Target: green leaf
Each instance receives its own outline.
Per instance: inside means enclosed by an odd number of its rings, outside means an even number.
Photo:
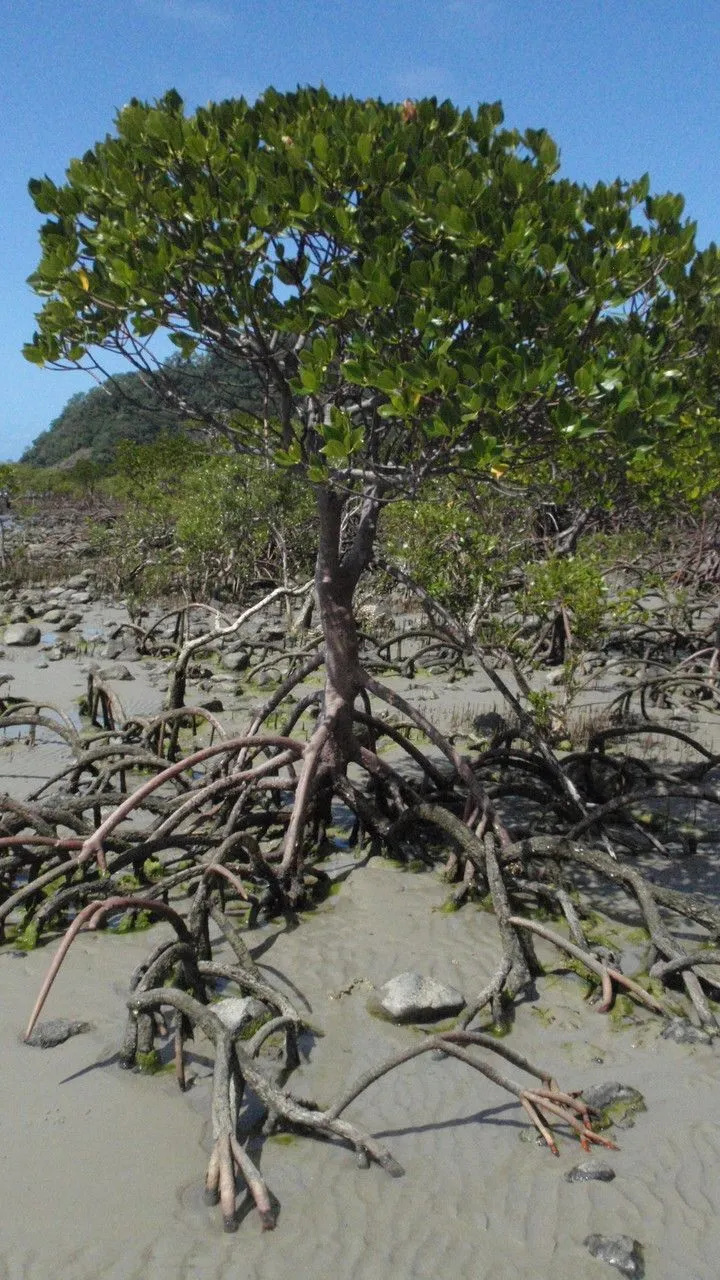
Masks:
[[[316,157],[322,163],[326,163],[328,158],[329,150],[327,137],[322,133],[316,133],[313,139],[313,149]]]
[[[582,366],[575,372],[574,379],[575,385],[580,392],[584,395],[591,395],[595,389],[596,383],[595,367],[593,363],[589,363]]]
[[[539,146],[538,151],[539,157],[543,164],[549,167],[553,167],[557,164],[558,156],[558,149],[554,141],[549,134],[545,133]]]
[[[269,209],[266,203],[260,201],[253,206],[250,213],[251,219],[254,225],[259,228],[266,228],[270,221],[270,216]]]
[[[372,379],[372,384],[378,389],[390,393],[397,393],[400,378],[398,373],[390,369],[385,369],[374,375]]]
[[[349,359],[344,361],[341,367],[345,378],[350,382],[357,385],[364,385],[366,381],[363,366],[356,360]]]
[[[577,424],[577,417],[571,405],[567,401],[562,400],[554,411],[554,418],[556,423],[562,430],[566,432],[574,430]]]
[[[169,340],[174,346],[178,348],[185,359],[190,359],[197,349],[197,341],[185,334],[179,333],[173,333],[169,335]]]
[[[319,195],[316,191],[307,189],[302,191],[299,202],[299,206],[302,213],[306,215],[310,215],[316,212],[320,204],[320,199]]]
[[[363,164],[368,164],[372,156],[373,146],[373,137],[369,134],[362,134],[357,138],[356,148],[360,159]]]
[[[22,354],[27,361],[38,366],[44,365],[46,361],[45,355],[40,347],[34,343],[24,344],[22,350]]]
[[[282,467],[289,467],[297,465],[301,460],[301,448],[298,441],[293,441],[287,450],[277,450],[274,455],[274,459],[277,464]]]
[[[624,413],[637,408],[639,403],[638,391],[635,387],[631,387],[621,398],[617,407],[619,413]]]
[[[314,394],[318,392],[322,385],[322,374],[319,370],[311,366],[302,366],[300,370],[300,380],[303,391],[308,394]]]
[[[41,213],[51,213],[56,211],[58,191],[54,183],[47,177],[42,180],[31,179],[28,184],[28,189],[37,210]]]
[[[557,260],[556,252],[552,246],[546,243],[538,245],[536,252],[536,258],[540,266],[548,272],[552,272],[556,264]]]
[[[508,411],[514,408],[517,403],[518,397],[511,387],[505,386],[499,389],[496,399],[497,407],[502,411]]]
[[[334,440],[329,440],[321,447],[320,452],[325,455],[330,462],[341,461],[345,461],[348,456],[348,450],[344,441]]]

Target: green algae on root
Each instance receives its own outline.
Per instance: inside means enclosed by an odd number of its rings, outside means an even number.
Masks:
[[[164,1069],[160,1054],[157,1050],[153,1049],[148,1052],[137,1052],[135,1056],[134,1063],[137,1070],[143,1074],[154,1075],[159,1073]]]

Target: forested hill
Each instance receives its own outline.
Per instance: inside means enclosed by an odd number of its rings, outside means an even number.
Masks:
[[[73,395],[61,413],[24,453],[22,462],[39,467],[54,467],[78,455],[105,464],[111,462],[118,444],[125,440],[141,443],[150,442],[163,432],[172,434],[201,424],[205,413],[217,420],[219,413],[229,417],[235,412],[262,411],[263,391],[254,375],[244,366],[221,364],[215,359],[208,358],[188,362],[173,358],[152,376],[130,373],[110,379],[89,391]],[[176,409],[168,406],[168,388],[175,390],[180,402]]]

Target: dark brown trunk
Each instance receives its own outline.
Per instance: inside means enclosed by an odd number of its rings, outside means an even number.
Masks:
[[[321,489],[318,494],[319,544],[316,568],[316,595],[325,644],[326,664],[324,715],[332,727],[323,755],[323,764],[334,771],[343,771],[356,751],[352,725],[353,705],[359,689],[359,662],[357,629],[353,611],[353,597],[358,575],[342,563],[340,555],[340,537],[342,516],[346,498],[328,489]]]

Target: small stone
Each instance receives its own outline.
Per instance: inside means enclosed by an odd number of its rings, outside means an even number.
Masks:
[[[634,1127],[636,1115],[647,1110],[645,1100],[640,1092],[633,1087],[610,1081],[600,1085],[583,1090],[582,1099],[590,1109],[598,1114],[598,1118],[593,1121],[593,1127],[599,1131],[613,1126],[623,1129]]]
[[[592,1181],[611,1182],[617,1175],[612,1167],[600,1161],[593,1159],[589,1159],[578,1164],[564,1174],[565,1180],[570,1183]]]
[[[623,1101],[634,1102],[643,1102],[642,1096],[639,1091],[630,1086],[624,1085],[618,1082],[609,1081],[583,1090],[582,1099],[589,1107],[597,1111],[601,1111],[612,1104]]]
[[[547,1151],[547,1145],[543,1136],[536,1130],[534,1126],[530,1126],[520,1130],[518,1137],[520,1141],[526,1144],[535,1145]]]
[[[91,1024],[84,1021],[75,1021],[59,1018],[39,1022],[25,1042],[29,1045],[45,1049],[58,1046],[73,1036],[87,1032],[91,1029]]]
[[[81,590],[79,591],[75,591],[70,594],[69,598],[72,603],[79,604],[88,604],[92,602],[92,594],[86,590]]]
[[[613,1237],[593,1234],[586,1237],[584,1244],[593,1257],[599,1258],[614,1267],[630,1280],[642,1280],[645,1274],[644,1267],[643,1247],[637,1240],[625,1235]]]
[[[472,725],[474,731],[489,742],[508,732],[508,724],[504,717],[494,709],[477,715],[473,718]]]
[[[220,1019],[225,1027],[234,1032],[253,1021],[268,1014],[269,1010],[267,1005],[253,997],[226,997],[212,1005],[212,1010]]]
[[[670,1020],[661,1032],[661,1037],[679,1044],[712,1044],[713,1038],[711,1034],[705,1030],[694,1026],[687,1018],[675,1018]]]
[[[40,629],[36,626],[28,623],[21,622],[8,626],[5,630],[3,637],[3,642],[9,646],[33,646],[39,644],[41,637]]]
[[[53,607],[44,612],[41,619],[43,622],[52,623],[60,622],[64,616],[64,610],[58,607]]]
[[[459,1014],[466,1004],[465,999],[458,990],[415,972],[405,972],[386,982],[371,998],[369,1005],[371,1011],[379,1013],[397,1022],[434,1021]]]

